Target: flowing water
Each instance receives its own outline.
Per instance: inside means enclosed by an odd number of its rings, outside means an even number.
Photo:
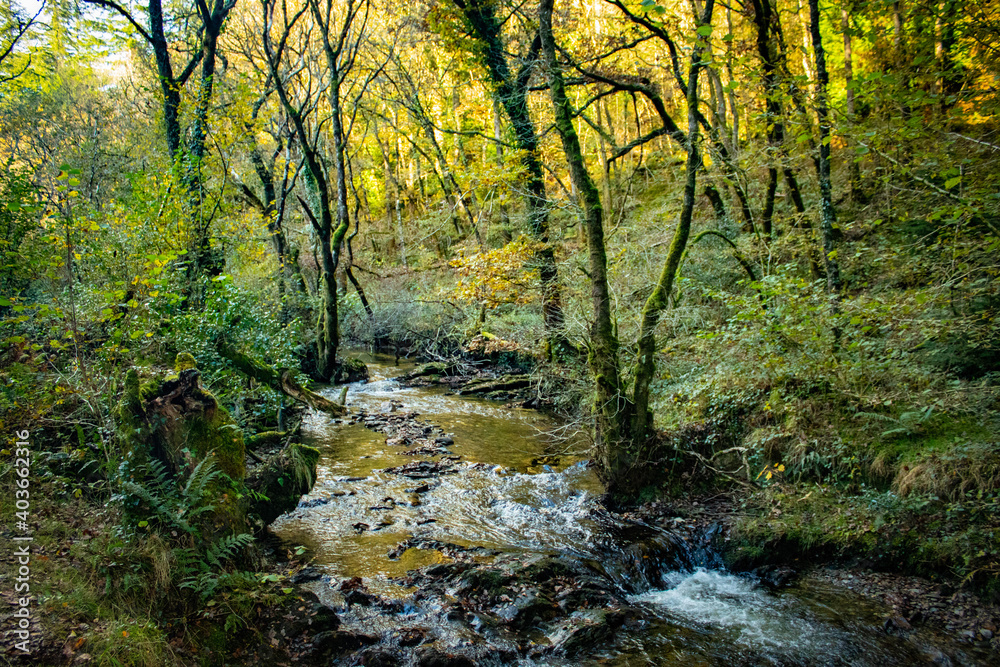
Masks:
[[[918,634],[905,638],[890,636],[881,628],[887,612],[846,591],[806,580],[779,593],[770,592],[751,579],[725,572],[711,553],[689,551],[678,537],[654,528],[639,549],[618,543],[629,525],[598,505],[602,487],[584,459],[586,441],[577,434],[562,432],[560,423],[535,411],[507,408],[495,402],[451,395],[443,388],[403,388],[391,378],[406,370],[368,357],[373,381],[349,386],[348,408],[373,413],[395,401],[453,437],[450,454],[458,457],[451,474],[412,479],[383,470],[427,457],[405,456],[405,447],[386,445],[386,436],[358,425],[312,413],[303,427],[307,442],[321,450],[317,485],[296,510],[279,518],[271,528],[287,542],[306,546],[316,566],[338,580],[358,576],[377,595],[404,600],[397,618],[382,612],[347,607],[334,588],[320,583],[317,593],[344,613],[345,621],[386,636],[409,624],[435,625],[434,634],[453,646],[484,640],[470,628],[434,615],[435,604],[408,601],[414,589],[393,581],[409,571],[450,560],[450,544],[472,549],[483,562],[500,554],[561,554],[589,562],[619,588],[638,620],[579,658],[516,659],[521,664],[680,665],[836,665],[873,667],[926,664],[987,664],[938,638]],[[544,642],[553,638],[532,636],[532,641]]]

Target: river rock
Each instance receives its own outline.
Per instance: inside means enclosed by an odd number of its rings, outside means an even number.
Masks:
[[[320,603],[310,603],[294,613],[300,614],[288,626],[287,633],[292,636],[298,635],[307,632],[314,634],[336,630],[340,627],[341,623],[340,619],[332,609]]]
[[[446,462],[417,461],[405,465],[387,468],[383,470],[383,472],[400,475],[413,479],[424,479],[446,474],[455,474],[454,465]]]
[[[912,626],[906,619],[899,615],[893,615],[886,619],[883,625],[884,630],[889,634],[900,636],[904,636],[912,630]]]
[[[553,651],[571,658],[580,654],[589,652],[597,646],[606,644],[625,620],[625,615],[617,610],[589,610],[574,613],[554,632],[548,635]]]
[[[416,646],[424,642],[427,634],[427,630],[420,628],[414,628],[410,629],[404,630],[399,634],[398,641],[399,645],[405,647],[411,647]]]
[[[396,667],[402,664],[402,657],[398,651],[392,649],[380,647],[370,647],[358,653],[354,664],[363,665],[367,667]]]
[[[288,578],[291,584],[299,584],[317,580],[323,577],[323,572],[314,567],[307,567]]]
[[[508,624],[521,628],[529,627],[539,622],[551,619],[558,612],[558,608],[548,596],[539,593],[538,589],[529,589],[518,595],[514,602],[504,606],[497,611],[497,616],[502,619]]]
[[[793,583],[799,576],[797,571],[792,568],[773,565],[766,565],[752,570],[751,574],[767,587],[773,590],[779,590],[785,588]]]
[[[419,648],[415,651],[416,667],[476,667],[476,663],[469,657],[461,654],[447,653],[437,648],[428,646]]]
[[[357,632],[339,631],[327,631],[318,633],[312,640],[313,652],[330,653],[352,651],[378,643],[378,637]]]

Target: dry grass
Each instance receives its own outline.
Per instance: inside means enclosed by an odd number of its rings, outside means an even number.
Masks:
[[[968,444],[950,451],[945,454],[928,454],[913,462],[901,465],[892,483],[892,489],[902,496],[913,494],[927,494],[950,500],[960,500],[971,492],[991,493],[1000,490],[1000,442]]]

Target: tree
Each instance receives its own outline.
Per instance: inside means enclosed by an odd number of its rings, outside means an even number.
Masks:
[[[167,154],[175,168],[177,179],[186,188],[190,209],[192,232],[190,240],[188,274],[192,288],[203,274],[219,273],[218,259],[212,253],[209,230],[213,216],[202,209],[205,198],[203,169],[209,126],[209,109],[216,82],[219,38],[228,17],[237,0],[195,0],[193,13],[197,18],[196,27],[186,37],[191,43],[186,63],[177,75],[176,59],[180,55],[167,38],[173,27],[165,14],[162,0],[149,0],[146,26],[142,25],[133,13],[115,0],[83,0],[88,4],[114,11],[127,20],[153,52],[160,87]],[[182,128],[182,90],[200,66],[198,89],[194,97],[194,107],[188,127]],[[183,11],[174,20],[179,24],[186,24],[188,17]]]
[[[808,0],[810,9],[810,32],[815,54],[817,74],[816,91],[820,138],[818,171],[821,200],[821,226],[827,287],[832,293],[840,290],[840,271],[833,246],[836,216],[832,200],[832,190],[830,174],[830,126],[827,93],[829,78],[826,65],[825,54],[820,33],[818,0]]]
[[[481,61],[494,87],[494,95],[510,120],[517,149],[521,151],[522,161],[526,174],[526,190],[525,199],[528,211],[528,228],[533,238],[542,244],[538,253],[538,268],[542,291],[543,315],[551,353],[558,356],[566,345],[564,334],[564,317],[554,253],[548,238],[548,203],[536,129],[529,112],[527,97],[529,80],[540,48],[540,42],[537,36],[533,39],[516,73],[511,71],[501,37],[502,24],[497,16],[495,4],[488,0],[454,0],[467,22],[469,32],[479,45]]]
[[[0,85],[10,82],[24,74],[31,65],[31,58],[30,54],[25,58],[23,64],[15,61],[19,60],[16,48],[19,43],[38,20],[46,5],[43,1],[34,15],[29,16],[20,9],[8,4],[0,5]]]
[[[291,125],[305,162],[306,197],[297,197],[320,240],[320,306],[316,330],[316,378],[330,381],[336,373],[339,330],[336,276],[345,236],[350,227],[347,180],[347,143],[360,97],[382,68],[376,67],[350,86],[354,97],[344,99],[348,77],[357,66],[366,34],[371,7],[369,0],[348,0],[341,6],[335,6],[332,0],[312,0],[293,14],[274,0],[262,0],[262,35],[264,51],[272,82]],[[330,123],[331,146],[328,159],[323,128],[326,122]]]
[[[587,232],[593,316],[588,360],[595,387],[594,413],[597,455],[602,477],[609,492],[614,495],[632,490],[637,465],[641,465],[646,444],[652,435],[653,425],[649,408],[650,386],[655,374],[656,329],[661,313],[666,309],[690,233],[696,195],[697,175],[702,163],[699,146],[698,77],[704,66],[702,58],[711,29],[714,0],[708,0],[696,22],[697,37],[692,51],[686,80],[687,134],[684,146],[687,154],[683,203],[678,222],[661,274],[643,308],[631,397],[624,389],[618,362],[618,340],[613,327],[603,226],[603,211],[598,190],[587,169],[573,122],[574,113],[566,95],[552,30],[553,0],[541,0],[539,6],[539,34],[556,124],[573,180],[581,195]]]

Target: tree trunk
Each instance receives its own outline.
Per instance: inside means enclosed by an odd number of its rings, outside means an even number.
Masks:
[[[295,379],[291,371],[287,369],[273,369],[262,362],[237,350],[223,338],[216,342],[216,347],[220,355],[231,362],[238,371],[278,392],[283,394],[314,409],[336,416],[346,414],[344,405],[330,400],[300,385]]]
[[[558,355],[569,348],[564,335],[564,318],[553,248],[548,243],[548,204],[536,130],[530,115],[527,100],[528,86],[532,68],[540,46],[539,38],[533,40],[525,63],[515,75],[510,71],[500,35],[501,27],[494,5],[486,0],[454,0],[471,25],[473,37],[483,46],[482,59],[495,89],[495,95],[511,122],[517,147],[522,153],[522,162],[527,173],[526,198],[528,213],[528,227],[533,238],[541,243],[536,259],[541,284],[543,317],[551,354]]]
[[[811,22],[810,29],[815,54],[817,73],[817,112],[819,120],[820,141],[819,152],[819,180],[821,199],[821,228],[823,240],[824,261],[828,291],[836,293],[840,288],[840,278],[839,267],[834,250],[834,241],[836,216],[832,201],[832,190],[830,174],[830,135],[829,114],[827,102],[828,73],[826,68],[825,53],[821,40],[818,0],[809,0]]]
[[[846,5],[842,10],[841,27],[843,35],[844,57],[844,66],[846,97],[846,110],[848,123],[855,123],[855,96],[852,58],[853,54],[852,36],[850,32],[850,12]],[[852,201],[856,203],[864,203],[864,196],[859,163],[855,161],[849,151],[848,156],[850,195]]]
[[[600,473],[610,492],[615,493],[630,466],[627,429],[630,405],[622,390],[618,361],[618,342],[612,321],[611,304],[603,226],[603,212],[599,192],[586,168],[578,136],[572,121],[573,116],[565,91],[562,74],[556,60],[552,24],[553,0],[541,0],[539,7],[539,29],[542,53],[555,115],[555,122],[569,166],[572,179],[579,193],[584,212],[588,243],[590,276],[592,285],[591,294],[594,316],[590,332],[589,368],[595,383],[594,409],[597,452]]]
[[[659,279],[643,308],[632,394],[634,405],[632,436],[634,443],[641,444],[652,434],[653,426],[652,414],[649,408],[651,383],[655,375],[655,363],[656,345],[655,330],[661,314],[667,307],[677,273],[690,233],[696,194],[697,174],[701,161],[699,149],[698,96],[698,75],[703,65],[701,55],[705,49],[704,42],[699,37],[692,52],[686,91],[688,118],[686,176],[681,214]],[[715,0],[706,0],[702,16],[697,21],[698,26],[710,25]]]

